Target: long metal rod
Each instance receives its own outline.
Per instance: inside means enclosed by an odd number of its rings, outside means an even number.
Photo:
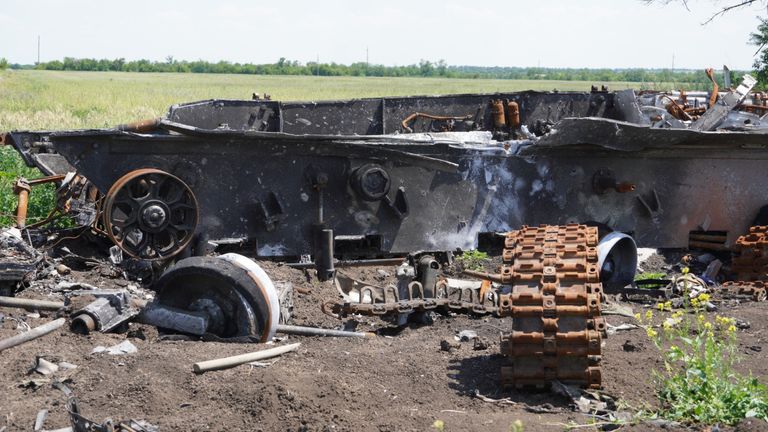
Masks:
[[[336,267],[347,267],[370,266],[383,266],[398,265],[403,262],[404,258],[385,258],[383,259],[355,260],[338,261],[333,265]],[[300,269],[313,268],[316,264],[309,262],[311,263],[287,263],[284,265],[294,268]]]
[[[0,353],[6,349],[22,344],[40,337],[52,332],[63,326],[66,322],[65,318],[60,318],[56,320],[37,327],[28,331],[6,339],[0,340]]]
[[[295,351],[302,344],[297,343],[289,345],[280,346],[273,348],[250,353],[223,358],[200,362],[193,364],[193,369],[195,373],[201,373],[209,371],[229,368],[246,363],[265,359],[277,356],[288,352]]]
[[[362,338],[375,337],[373,333],[347,331],[339,330],[308,327],[289,325],[278,324],[277,329],[277,333],[307,336],[319,336],[342,337]]]
[[[66,307],[65,302],[28,299],[4,296],[0,296],[0,306],[19,308],[29,310],[58,310]]]

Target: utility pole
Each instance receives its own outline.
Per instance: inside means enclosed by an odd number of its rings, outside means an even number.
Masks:
[[[37,46],[37,64],[40,64],[40,39],[41,41],[40,35],[38,35]]]

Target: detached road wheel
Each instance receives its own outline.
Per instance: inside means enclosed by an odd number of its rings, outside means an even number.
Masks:
[[[279,318],[278,294],[270,278],[256,263],[246,257],[236,254],[227,254],[217,257],[192,257],[181,260],[162,275],[155,285],[157,293],[157,302],[163,305],[187,311],[204,312],[209,318],[208,332],[222,338],[253,336],[259,337],[261,342],[266,342],[274,336]]]

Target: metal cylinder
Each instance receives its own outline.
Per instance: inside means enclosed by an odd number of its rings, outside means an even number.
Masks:
[[[319,240],[319,246],[320,244],[319,256],[317,260],[317,269],[318,275],[321,280],[328,280],[332,278],[335,271],[334,264],[334,235],[332,229],[324,229],[320,231]]]
[[[597,247],[598,251],[598,266],[600,273],[600,279],[606,291],[620,289],[633,282],[637,267],[637,247],[632,237],[626,234],[619,232],[612,232],[601,239]]]
[[[503,128],[506,124],[504,109],[504,105],[503,101],[499,100],[491,100],[491,113],[493,121],[494,127],[497,129]]]
[[[507,115],[508,126],[511,128],[516,129],[520,127],[520,112],[518,103],[515,101],[511,101],[507,104],[508,110],[508,117]]]
[[[419,279],[424,291],[425,298],[433,298],[434,296],[437,279],[440,269],[440,265],[434,257],[430,255],[426,255],[419,258],[417,265],[417,272]]]

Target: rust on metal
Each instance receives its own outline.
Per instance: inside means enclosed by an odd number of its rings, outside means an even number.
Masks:
[[[103,221],[108,237],[125,252],[131,256],[143,259],[164,259],[174,256],[183,250],[191,241],[198,222],[198,206],[196,197],[187,184],[177,177],[157,169],[139,169],[128,173],[115,182],[106,195],[103,204]]]
[[[393,286],[380,287],[339,274],[335,282],[347,302],[324,307],[327,313],[339,316],[358,314],[386,316],[444,308],[449,311],[512,317],[512,325],[502,337],[501,353],[509,359],[509,364],[502,368],[503,385],[516,387],[545,386],[555,380],[593,388],[601,386],[601,343],[605,325],[600,316],[602,287],[599,280],[597,228],[573,224],[562,226],[524,227],[506,234],[502,268],[500,274],[463,270],[464,274],[479,278],[481,282],[443,278],[436,283],[433,296],[424,295],[430,290],[418,281],[409,282],[405,291]]]
[[[127,132],[142,133],[147,133],[152,132],[158,129],[160,124],[160,118],[156,118],[154,119],[149,119],[132,123],[123,124],[116,126],[116,129]]]
[[[413,132],[412,125],[417,119],[422,118],[439,121],[462,121],[471,120],[473,117],[473,115],[459,116],[442,116],[419,112],[415,112],[406,117],[401,123],[402,128],[410,133]],[[450,132],[450,129],[446,130]]]
[[[22,228],[26,227],[27,211],[28,211],[29,195],[31,191],[31,187],[30,182],[23,178],[19,178],[14,182],[13,191],[18,198],[18,202],[16,212],[16,223],[17,227]]]
[[[510,365],[502,367],[502,383],[507,386],[521,387],[546,385],[554,379],[597,389],[601,384],[601,343],[604,324],[600,316],[600,297],[602,289],[599,280],[597,245],[598,241],[597,228],[574,224],[563,226],[526,227],[506,234],[502,275],[507,276],[512,289],[511,293],[500,296],[500,315],[513,315],[512,330],[502,337],[502,354],[509,358]]]
[[[498,129],[503,128],[506,124],[505,114],[504,109],[504,102],[501,100],[490,100],[491,110],[491,114],[493,121],[494,127]]]
[[[521,126],[520,115],[520,111],[518,103],[515,101],[511,101],[507,103],[508,110],[508,114],[507,119],[509,128],[517,129]]]

